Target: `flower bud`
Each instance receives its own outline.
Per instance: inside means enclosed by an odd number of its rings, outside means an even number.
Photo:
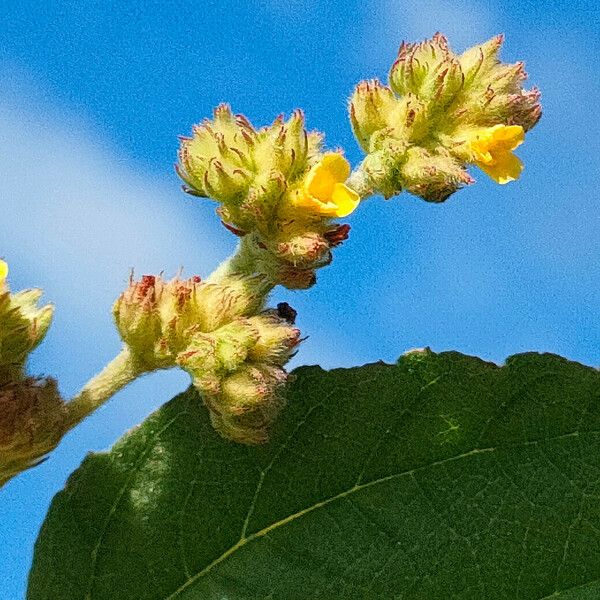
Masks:
[[[248,358],[252,361],[284,366],[295,353],[300,341],[300,330],[290,325],[288,321],[280,316],[278,310],[270,310],[248,319],[249,324],[256,330],[257,336],[254,345],[249,349]]]
[[[67,413],[64,403],[60,397],[55,382],[48,379],[37,380],[29,378],[0,386],[0,486],[16,474],[39,463],[58,443],[66,431]]]
[[[205,399],[217,396],[221,390],[221,380],[222,376],[216,353],[216,341],[213,335],[207,334],[198,334],[193,337],[185,351],[179,353],[176,359],[178,365],[184,370],[190,374],[194,387],[202,393]]]
[[[26,360],[29,354],[44,338],[52,320],[53,312],[53,307],[49,305],[39,307],[38,302],[42,294],[41,290],[36,289],[26,290],[15,294],[11,294],[5,281],[8,270],[5,262],[0,260],[0,385],[23,377],[23,372]]]
[[[391,69],[389,78],[392,89],[401,96],[412,94],[424,101],[433,105],[438,110],[452,101],[463,85],[463,74],[458,59],[449,48],[447,40],[442,34],[436,33],[432,39],[415,44],[402,43],[396,60]]]
[[[316,274],[314,268],[299,268],[289,264],[282,264],[277,274],[277,281],[283,286],[291,290],[297,290],[308,289],[316,283]]]
[[[201,331],[209,332],[214,331],[238,317],[252,315],[260,310],[271,287],[267,277],[261,274],[249,276],[231,276],[218,284],[206,283],[198,288],[195,300],[196,313]]]
[[[330,249],[331,245],[322,232],[306,230],[302,225],[298,227],[296,223],[290,227],[283,229],[280,233],[273,238],[268,247],[281,260],[296,266],[315,268],[324,264],[328,264],[330,260]]]
[[[453,193],[463,186],[470,184],[473,180],[460,163],[441,146],[436,154],[428,152],[425,148],[413,147],[406,152],[406,159],[401,167],[399,181],[403,184],[406,191],[419,196],[428,202],[443,202]]]
[[[162,333],[162,326],[158,308],[157,296],[159,297],[164,286],[161,278],[150,275],[144,275],[141,280],[136,282],[131,277],[129,286],[117,300],[113,307],[113,315],[118,329],[125,344],[145,363],[154,363],[155,346]]]
[[[223,381],[222,394],[218,401],[212,405],[211,418],[214,427],[225,437],[233,441],[246,444],[259,444],[267,441],[270,427],[276,418],[282,406],[282,399],[277,392],[286,380],[287,375],[282,369],[265,365],[260,366],[248,365],[228,377]]]
[[[399,102],[390,88],[383,85],[376,79],[369,81],[364,81],[358,84],[350,100],[349,108],[352,127],[359,144],[367,153],[373,150],[370,144],[371,136],[376,132],[390,126],[394,113],[398,107]]]

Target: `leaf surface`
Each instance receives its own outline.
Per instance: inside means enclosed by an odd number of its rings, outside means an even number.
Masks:
[[[225,600],[387,599],[406,600],[489,600],[528,599],[590,600],[600,598],[600,372],[552,355],[525,354],[514,356],[502,367],[456,353],[420,352],[406,354],[397,365],[376,364],[326,372],[317,367],[301,367],[287,393],[287,406],[267,447],[241,447],[216,436],[198,396],[191,390],[173,399],[106,453],[89,456],[54,500],[37,543],[28,596],[29,600]]]

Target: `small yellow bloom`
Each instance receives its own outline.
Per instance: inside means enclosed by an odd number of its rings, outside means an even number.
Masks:
[[[340,153],[325,153],[319,162],[312,167],[305,178],[303,185],[294,198],[294,205],[304,207],[322,215],[344,217],[353,212],[357,207],[360,201],[360,196],[344,184],[350,174],[351,169],[349,163]]]
[[[8,274],[8,266],[6,262],[0,259],[0,285],[3,283],[6,278]]]
[[[511,152],[524,142],[524,128],[518,125],[504,125],[500,124],[492,127],[476,130],[472,133],[468,142],[475,164],[499,184],[505,184],[518,178],[523,170],[523,163]]]

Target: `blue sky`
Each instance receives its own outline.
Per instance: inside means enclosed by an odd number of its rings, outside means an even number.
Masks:
[[[351,235],[313,289],[299,294],[276,289],[272,301],[288,300],[299,312],[299,324],[308,337],[294,364],[320,363],[326,367],[348,366],[381,359],[391,361],[407,349],[429,345],[435,350],[455,349],[500,363],[512,353],[530,350],[555,352],[590,365],[600,364],[600,212],[598,208],[600,145],[597,9],[593,0],[571,3],[416,0],[348,0],[217,2],[40,2],[36,0],[5,6],[0,41],[0,254],[10,262],[13,289],[40,285],[57,308],[54,326],[32,360],[32,372],[56,376],[68,397],[116,353],[120,345],[110,319],[110,306],[127,281],[130,267],[139,273],[174,272],[180,267],[205,275],[233,250],[235,240],[217,223],[213,205],[182,194],[173,170],[178,138],[225,100],[259,126],[299,106],[306,111],[309,128],[324,130],[329,147],[343,147],[353,164],[362,159],[346,117],[346,100],[357,81],[376,76],[384,79],[401,40],[418,40],[441,29],[458,51],[500,32],[506,33],[505,61],[525,60],[531,81],[543,90],[544,117],[518,152],[527,167],[520,181],[501,188],[476,171],[477,183],[437,207],[407,195],[388,201],[372,198],[350,217]],[[125,431],[188,384],[182,372],[157,373],[135,383],[71,434],[45,464],[11,482],[0,493],[0,600],[22,599],[34,541],[51,498],[88,451],[106,449]]]

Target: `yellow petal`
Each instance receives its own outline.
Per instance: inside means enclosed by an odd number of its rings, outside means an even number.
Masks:
[[[511,181],[518,179],[523,169],[523,163],[518,157],[511,153],[507,152],[495,158],[495,161],[491,164],[487,164],[480,162],[476,163],[486,174],[500,184],[505,184]]]
[[[493,152],[494,149],[511,151],[518,147],[524,142],[525,134],[523,127],[516,125],[497,125],[491,128],[491,141],[490,146]]]
[[[302,190],[298,190],[292,198],[292,202],[293,206],[302,208],[317,214],[334,216],[338,208],[333,202],[323,202],[317,198],[308,194]]]
[[[347,160],[339,153],[325,153],[318,163],[311,168],[307,176],[304,184],[305,190],[308,194],[324,202],[330,201],[334,190],[335,184],[344,182],[350,174],[350,166]]]
[[[8,266],[6,262],[0,259],[0,282],[4,281],[6,278],[8,274]]]
[[[334,190],[332,196],[332,201],[337,207],[335,214],[338,217],[344,217],[349,215],[356,209],[360,202],[360,196],[353,190],[342,183],[335,183]]]

